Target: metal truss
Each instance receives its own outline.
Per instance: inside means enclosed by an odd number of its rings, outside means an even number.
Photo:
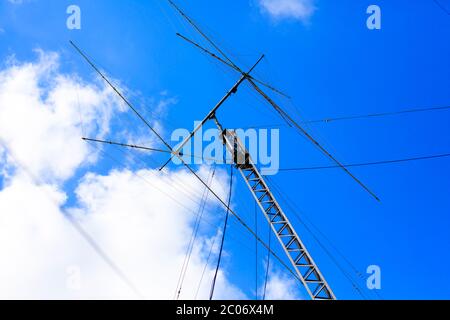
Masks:
[[[234,131],[228,130],[223,130],[216,119],[216,123],[222,133],[223,143],[232,156],[232,162],[237,167],[267,220],[289,259],[310,297],[314,300],[335,300],[336,298],[328,284],[321,273],[292,225],[284,213],[268,186],[263,177],[253,162],[248,152]]]

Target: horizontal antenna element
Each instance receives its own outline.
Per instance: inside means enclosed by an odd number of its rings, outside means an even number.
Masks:
[[[378,201],[380,201],[379,197],[360,180],[355,176],[335,157],[305,129],[287,113],[271,98],[259,87],[255,80],[247,74],[238,66],[194,23],[192,19],[187,16],[172,0],[168,0],[171,5],[179,12],[182,17],[188,21],[193,27],[206,41],[212,45],[222,57],[219,56],[200,46],[200,45],[178,33],[177,35],[209,55],[240,73],[244,79],[248,81],[255,91],[259,94],[278,112],[280,116],[289,126],[293,126],[326,156],[338,166],[369,194]]]

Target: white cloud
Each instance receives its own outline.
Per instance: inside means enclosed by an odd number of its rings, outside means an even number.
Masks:
[[[272,17],[277,20],[288,18],[297,19],[297,20],[306,21],[312,16],[316,9],[314,5],[314,0],[259,0],[259,5],[262,11],[268,13]]]
[[[4,181],[0,197],[0,298],[50,299],[139,298],[98,254],[74,226],[81,226],[95,241],[112,261],[128,278],[145,298],[172,298],[192,227],[202,188],[192,175],[183,170],[164,174],[156,170],[114,170],[103,176],[93,173],[86,174],[76,187],[76,203],[68,208],[66,203],[68,195],[63,188],[64,183],[84,164],[95,160],[89,147],[80,141],[81,122],[79,112],[81,108],[85,131],[104,136],[110,129],[110,118],[121,109],[112,104],[111,91],[102,86],[84,83],[75,75],[64,75],[58,69],[58,55],[41,52],[38,61],[31,63],[14,63],[0,72],[0,173]],[[204,266],[211,239],[201,234],[192,255],[181,298],[193,298]],[[216,298],[245,298],[244,294],[227,280],[226,272],[222,271],[218,278]],[[228,178],[226,173],[218,171],[212,186],[223,198],[226,194],[225,185]],[[211,266],[206,271],[205,280],[199,294],[199,298],[207,298],[212,271]],[[207,209],[217,211],[212,202],[208,202]],[[198,173],[204,177],[208,171],[203,167]]]
[[[88,133],[104,136],[109,131],[109,123],[112,113],[119,110],[114,101],[111,90],[91,84],[85,84],[80,79],[59,73],[58,55],[54,53],[45,53],[38,50],[39,56],[38,62],[20,64],[13,61],[8,68],[0,72],[0,137],[11,155],[34,175],[51,182],[64,180],[70,178],[78,167],[84,163],[94,159],[88,156],[93,153],[88,145],[81,140],[81,126]]]
[[[56,188],[46,185],[38,185],[25,176],[17,176],[0,194],[0,256],[5,257],[0,268],[0,298],[60,298],[67,299],[90,298],[139,298],[86,243],[63,215],[70,214],[90,234],[145,298],[156,299],[172,299],[190,234],[194,216],[190,210],[194,205],[191,198],[200,192],[199,184],[185,171],[162,175],[159,171],[144,170],[137,173],[126,171],[112,171],[108,176],[88,175],[78,186],[79,207],[63,211],[60,207],[65,203],[65,194]],[[209,239],[199,239],[194,250],[184,284],[181,298],[193,298],[205,263],[205,251],[209,250]],[[217,298],[244,298],[246,297],[221,274],[217,287]],[[176,181],[191,190],[186,194],[178,193],[175,199],[167,195],[176,194],[169,187]],[[73,267],[80,272],[79,287],[71,288]],[[207,297],[210,281],[204,281],[198,297],[203,298]],[[212,272],[211,265],[206,272],[205,279],[211,279]]]
[[[193,226],[203,187],[189,172],[182,169],[165,173],[148,169],[139,171],[116,169],[106,174],[88,173],[76,182],[75,201],[68,205],[67,200],[70,195],[63,188],[64,184],[83,165],[98,160],[89,146],[79,141],[82,127],[89,134],[104,136],[111,130],[111,119],[123,112],[121,104],[117,106],[110,90],[102,85],[84,82],[77,76],[60,73],[57,54],[39,52],[39,59],[32,63],[19,63],[12,58],[9,66],[0,71],[0,176],[4,180],[0,194],[0,298],[45,299],[140,298],[95,250],[77,226],[87,233],[146,299],[172,299]],[[193,298],[206,262],[212,239],[202,232],[194,248],[180,298]],[[296,297],[291,281],[274,272],[268,284],[267,298],[275,299],[291,299]],[[218,275],[215,299],[246,299],[245,294],[229,280],[227,270],[221,270]],[[226,198],[228,175],[223,171],[217,170],[212,186],[221,198]],[[207,299],[214,270],[211,263],[206,271],[198,297]],[[217,215],[218,208],[212,197],[207,203],[205,215],[210,211]],[[220,237],[220,228],[210,224],[204,227],[213,233]],[[200,168],[198,174],[204,178],[208,175],[207,168]]]
[[[303,298],[299,294],[299,285],[298,281],[289,276],[284,275],[272,268],[270,276],[267,283],[266,292],[266,300],[298,300]]]
[[[173,172],[168,175],[163,175],[157,170],[141,170],[135,174],[129,171],[115,171],[106,176],[89,175],[80,185],[77,192],[81,209],[77,209],[77,215],[88,230],[95,234],[98,241],[105,244],[106,250],[123,262],[123,267],[135,279],[145,297],[155,299],[163,298],[171,299],[174,293],[178,276],[185,254],[187,242],[191,234],[191,226],[195,217],[191,209],[197,208],[198,196],[202,190],[201,186],[189,172],[183,171]],[[205,264],[204,253],[210,249],[203,243],[209,243],[208,239],[199,239],[190,262],[181,297],[193,298],[199,278]],[[243,297],[242,293],[223,278],[217,288],[220,297]],[[209,282],[205,281],[199,297],[206,297]],[[184,193],[174,189],[174,185],[190,188],[188,192]],[[220,180],[227,179],[221,173],[216,181],[216,188],[221,186]],[[209,280],[212,270],[208,268],[206,276]],[[226,191],[220,190],[221,195]]]

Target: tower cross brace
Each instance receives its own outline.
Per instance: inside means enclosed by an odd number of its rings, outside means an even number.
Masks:
[[[258,205],[285,252],[311,299],[316,300],[335,300],[336,298],[333,292],[298,235],[268,186],[265,180],[254,163],[249,153],[237,135],[235,131],[224,129],[214,115],[214,119],[220,133],[223,143],[232,156],[233,162],[238,169]]]

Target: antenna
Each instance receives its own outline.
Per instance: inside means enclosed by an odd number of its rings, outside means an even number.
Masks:
[[[162,170],[174,156],[178,157],[182,163],[236,219],[250,233],[297,279],[301,281],[312,300],[335,300],[336,297],[292,225],[275,198],[265,180],[252,160],[248,152],[234,131],[224,129],[217,119],[216,113],[220,108],[232,95],[236,93],[243,82],[248,81],[252,88],[268,102],[290,126],[294,126],[328,157],[332,160],[366,190],[370,195],[379,201],[379,198],[359,180],[287,113],[267,94],[259,87],[261,85],[281,95],[285,94],[250,75],[263,58],[263,54],[246,73],[230,59],[172,0],[167,0],[219,54],[216,54],[180,34],[176,35],[233,69],[240,74],[240,78],[225,95],[209,112],[201,122],[179,146],[174,150],[108,79],[72,41],[70,43],[77,51],[108,84],[115,92],[160,140],[166,146],[167,150],[155,149],[116,142],[84,138],[87,141],[110,144],[149,151],[166,152],[171,155],[170,159],[159,169]],[[183,155],[180,151],[183,147],[198,131],[208,120],[214,120],[221,134],[223,144],[232,154],[233,163],[239,170],[247,185],[272,229],[290,262],[291,268],[268,246],[224,200],[220,198],[217,194],[183,159]]]
[[[204,124],[214,116],[216,112],[230,96],[236,93],[239,87],[246,78],[246,74],[247,74],[251,73],[254,69],[264,57],[263,54],[256,63],[252,67],[247,73],[241,76],[241,77],[236,83],[227,93],[216,105],[198,125],[182,142],[174,152],[176,154],[184,147],[195,134],[199,130],[203,127]],[[161,170],[172,160],[173,156],[159,169]]]
[[[359,179],[354,175],[333,155],[321,144],[304,128],[287,113],[271,98],[261,89],[253,78],[252,78],[239,67],[195,24],[192,19],[183,12],[172,0],[167,0],[185,20],[186,19],[191,26],[223,57],[220,57],[191,40],[183,36],[178,33],[177,35],[195,46],[219,61],[230,67],[241,74],[242,78],[242,81],[247,80],[257,93],[261,95],[280,115],[290,126],[294,126],[303,135],[326,156],[338,166],[376,200],[380,202],[380,198]],[[165,167],[170,160],[161,167]],[[192,134],[189,139],[193,136]]]
[[[224,64],[225,64],[236,71],[237,71],[242,74],[241,70],[234,65],[225,60],[208,50],[204,48],[192,40],[177,32],[176,34],[177,36],[193,45],[205,53],[206,53],[217,59]],[[270,85],[260,80],[259,80],[248,74],[248,78],[262,85],[284,97],[291,99],[291,97]]]
[[[168,148],[169,152],[177,156],[185,167],[194,175],[196,179],[200,181],[203,186],[208,189],[211,194],[216,198],[225,209],[229,211],[240,224],[259,242],[267,249],[270,254],[280,262],[280,264],[298,280],[301,280],[295,272],[271,249],[269,245],[265,243],[237,213],[236,211],[229,207],[209,185],[183,160],[181,153],[174,153],[172,149],[162,137],[145,119],[137,110],[111,82],[96,66],[87,56],[86,54],[71,41],[69,42],[86,61],[105,81],[115,92],[130,108],[146,126],[150,128],[153,133],[159,138],[164,145]],[[153,149],[132,145],[123,144],[123,143],[87,138],[83,138],[84,141],[102,143],[140,149],[150,151],[163,151],[161,150]],[[263,58],[261,57],[258,62]]]

